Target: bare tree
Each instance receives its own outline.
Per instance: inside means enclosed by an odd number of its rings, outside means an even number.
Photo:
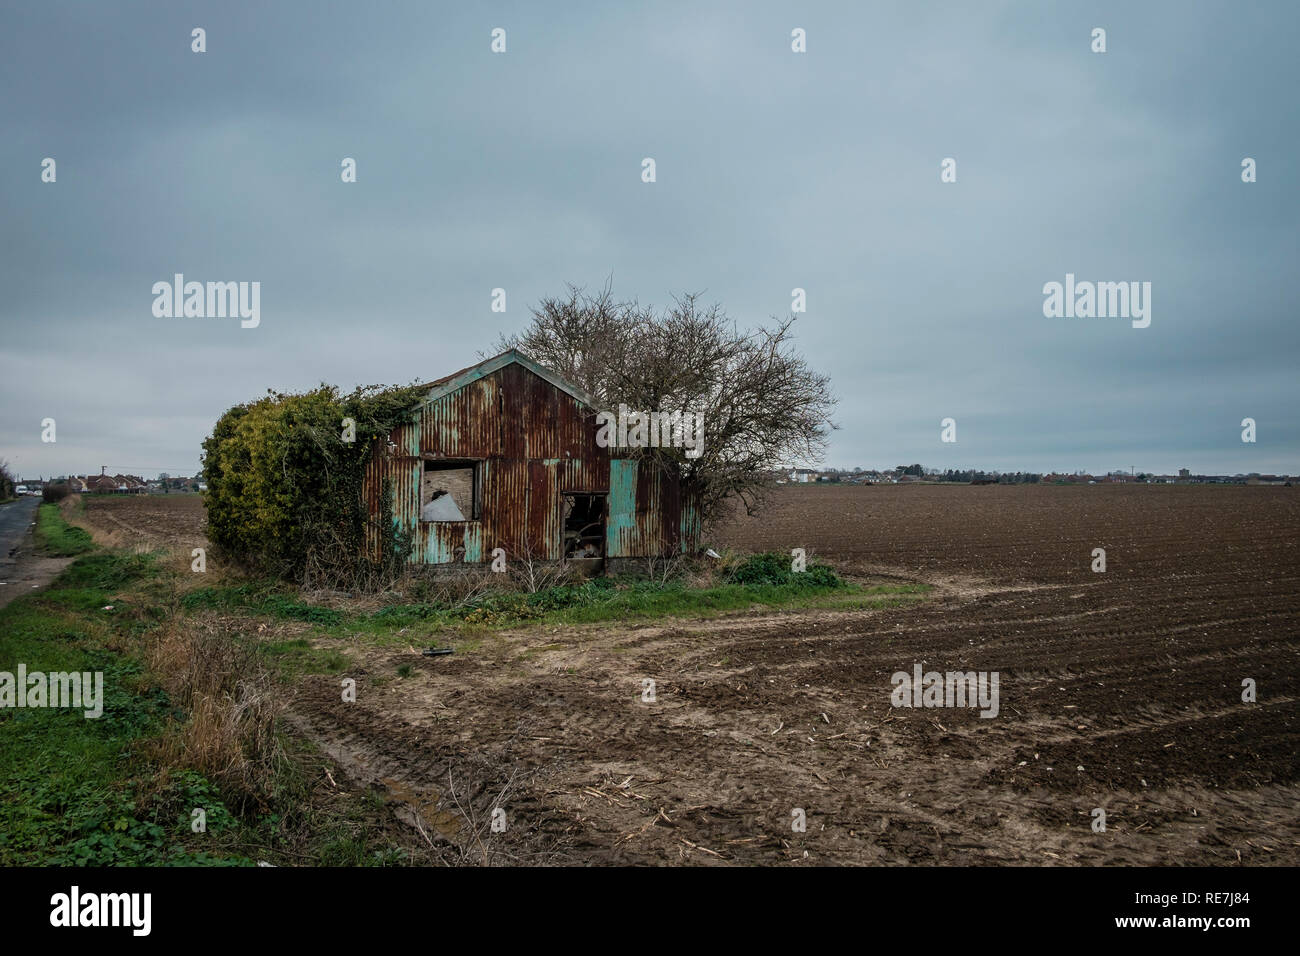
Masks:
[[[735,497],[751,514],[762,501],[769,471],[795,461],[810,463],[820,460],[829,431],[836,427],[829,418],[835,404],[828,377],[813,371],[793,349],[792,317],[742,332],[717,304],[703,307],[695,295],[681,295],[665,310],[615,300],[608,286],[593,295],[571,285],[566,297],[546,298],[533,310],[531,324],[520,334],[500,337],[497,350],[516,348],[593,394],[611,412],[622,402],[634,411],[698,411],[704,415],[704,443],[699,458],[686,457],[682,449],[647,448],[635,451],[636,456],[679,470],[685,487],[697,495],[705,525],[723,516],[725,500]]]

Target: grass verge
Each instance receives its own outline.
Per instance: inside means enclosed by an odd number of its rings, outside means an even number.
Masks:
[[[94,545],[91,535],[83,529],[69,524],[64,518],[57,504],[43,503],[38,507],[36,527],[34,533],[36,543],[43,553],[51,556],[62,557],[74,556],[86,553],[93,549]]]
[[[42,594],[22,597],[0,610],[0,865],[251,865],[262,860],[277,865],[385,865],[426,860],[376,796],[325,785],[325,758],[277,728],[279,690],[258,653],[219,628],[185,618],[175,575],[152,556],[100,550],[76,559]],[[102,676],[101,715],[86,718],[91,699],[78,707],[17,705],[19,666],[29,674],[77,673]],[[55,543],[80,538],[48,516],[45,527]]]

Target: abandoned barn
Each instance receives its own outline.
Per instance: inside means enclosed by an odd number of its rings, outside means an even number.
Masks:
[[[412,564],[443,565],[491,563],[495,549],[503,548],[507,560],[579,561],[602,567],[617,567],[621,561],[696,552],[700,537],[699,512],[674,468],[631,456],[631,451],[597,445],[596,399],[514,349],[429,384],[411,419],[374,444],[364,483],[372,552],[378,553],[384,481],[393,482],[393,524],[413,537]]]

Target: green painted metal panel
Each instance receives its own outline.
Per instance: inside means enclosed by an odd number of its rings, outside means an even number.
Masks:
[[[636,460],[611,459],[610,464],[610,487],[608,509],[606,554],[610,557],[621,557],[632,556],[631,546],[638,536],[636,517],[636,499],[638,464]]]
[[[483,526],[481,522],[471,522],[466,525],[464,531],[464,562],[469,563],[479,563],[484,560],[483,549]]]

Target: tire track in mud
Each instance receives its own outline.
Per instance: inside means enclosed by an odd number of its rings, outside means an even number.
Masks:
[[[536,831],[514,829],[522,838],[491,833],[492,812],[498,805],[549,825],[546,814],[537,807],[533,793],[545,775],[533,767],[524,767],[496,748],[472,749],[427,733],[412,724],[359,703],[343,703],[338,685],[324,680],[305,688],[290,705],[288,720],[294,729],[322,749],[355,786],[379,791],[397,818],[417,830],[449,863],[532,864],[569,861],[554,827],[547,825]]]

